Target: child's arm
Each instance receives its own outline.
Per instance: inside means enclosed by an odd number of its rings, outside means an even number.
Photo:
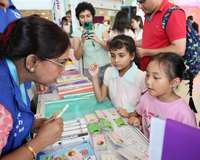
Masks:
[[[92,82],[93,84],[94,90],[96,97],[96,99],[100,102],[104,100],[107,95],[108,89],[106,88],[108,87],[103,84],[101,86],[99,80],[98,76],[99,72],[99,68],[98,65],[94,64],[92,64],[89,68],[89,72],[92,78]]]
[[[70,41],[72,45],[72,47],[74,50],[74,55],[77,60],[79,60],[83,55],[83,49],[85,41],[86,40],[88,39],[88,34],[87,36],[86,32],[83,32],[81,36],[81,38],[77,37],[72,38]]]

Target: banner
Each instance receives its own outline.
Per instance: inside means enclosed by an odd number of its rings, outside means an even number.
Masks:
[[[53,16],[51,17],[53,17],[53,21],[60,26],[61,26],[62,17],[66,16],[65,15],[65,10],[64,3],[65,5],[64,0],[53,0],[53,4],[52,9],[53,7],[52,12]]]
[[[200,7],[200,0],[176,0],[172,0],[172,3],[174,1],[174,3],[180,6],[185,6],[190,7],[188,6],[192,7],[190,6],[195,7]]]
[[[186,14],[186,16],[188,16],[192,15],[194,19],[194,21],[198,23],[200,27],[200,15],[199,17],[200,13],[200,0],[169,0],[173,3],[179,6],[185,10]]]
[[[156,118],[152,118],[151,125],[150,144],[149,149],[150,153],[150,160],[199,160],[200,158],[200,154],[199,150],[200,144],[200,129],[189,126],[173,120],[168,119],[166,120],[161,120]]]

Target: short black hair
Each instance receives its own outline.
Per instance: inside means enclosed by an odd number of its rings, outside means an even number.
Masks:
[[[92,4],[87,2],[82,2],[78,4],[75,10],[77,19],[79,20],[79,17],[80,13],[86,10],[90,11],[94,19],[95,14],[95,10]]]
[[[187,17],[187,20],[189,20],[193,21],[193,16],[191,15]]]
[[[30,54],[35,54],[37,57],[42,59],[46,58],[53,59],[51,58],[56,58],[62,55],[70,46],[70,41],[67,35],[59,26],[52,22],[46,19],[42,18],[38,16],[29,16],[20,19],[8,25],[7,29],[5,31],[1,37],[1,41],[4,43],[0,43],[1,57],[7,57],[11,59],[20,59],[26,57]]]
[[[182,79],[186,69],[186,66],[185,66],[183,58],[177,54],[172,52],[169,52],[165,53],[160,53],[154,56],[152,56],[150,62],[155,61],[159,62],[158,63],[163,65],[165,70],[164,71],[170,80],[171,80],[178,77],[178,78]]]
[[[113,50],[117,50],[122,48],[125,47],[130,54],[134,56],[135,56],[136,50],[136,46],[134,41],[132,37],[126,35],[120,34],[122,35],[118,35],[113,38],[109,43],[108,41],[108,47],[110,51]]]
[[[71,10],[67,10],[69,11],[66,11],[65,15],[71,15]]]

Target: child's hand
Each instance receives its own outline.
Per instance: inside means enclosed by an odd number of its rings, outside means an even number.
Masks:
[[[97,77],[99,72],[99,66],[96,64],[92,64],[91,66],[90,64],[89,71],[90,75],[93,77]]]
[[[136,127],[138,127],[142,124],[140,124],[140,119],[134,116],[132,116],[128,118],[128,122],[131,126],[132,125]]]
[[[121,108],[121,107],[117,109],[117,112],[123,117],[128,118],[129,114],[127,110],[123,108]]]

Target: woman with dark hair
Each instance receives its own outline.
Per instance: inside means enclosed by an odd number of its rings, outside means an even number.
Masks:
[[[53,117],[49,119],[36,119],[30,109],[30,101],[27,92],[26,83],[33,81],[42,84],[47,85],[56,81],[57,78],[63,70],[63,65],[67,56],[65,54],[70,46],[70,42],[66,33],[55,24],[50,21],[37,16],[30,16],[18,20],[10,24],[1,37],[0,50],[0,90],[3,92],[0,92],[0,142],[1,160],[19,159],[28,160],[34,159],[37,153],[49,145],[55,143],[61,136],[63,129],[63,120],[60,118]],[[31,131],[37,131],[35,137],[27,142]]]
[[[66,33],[70,36],[71,36],[72,32],[72,23],[71,16],[71,12],[69,9],[66,13],[66,16],[62,17],[61,24],[61,26]]]
[[[133,32],[130,28],[130,19],[129,21],[127,12],[123,11],[119,11],[116,16],[115,19],[112,29],[110,33],[110,39],[111,39],[116,36],[122,34],[124,34],[133,38],[134,40],[134,36]]]
[[[79,21],[80,25],[80,26],[77,30],[77,31],[72,34],[74,44],[75,56],[78,60],[83,57],[83,74],[89,78],[91,78],[89,73],[88,70],[89,66],[94,63],[98,64],[100,66],[100,70],[99,79],[103,80],[103,75],[105,70],[109,65],[110,64],[110,60],[107,49],[106,42],[108,38],[108,33],[105,25],[98,23],[93,24],[93,20],[95,15],[95,10],[91,3],[86,2],[82,2],[77,5],[76,10],[76,16]]]
[[[135,41],[139,41],[142,40],[143,28],[143,22],[141,16],[134,16],[133,18],[132,16],[131,23],[131,28],[135,35]]]

